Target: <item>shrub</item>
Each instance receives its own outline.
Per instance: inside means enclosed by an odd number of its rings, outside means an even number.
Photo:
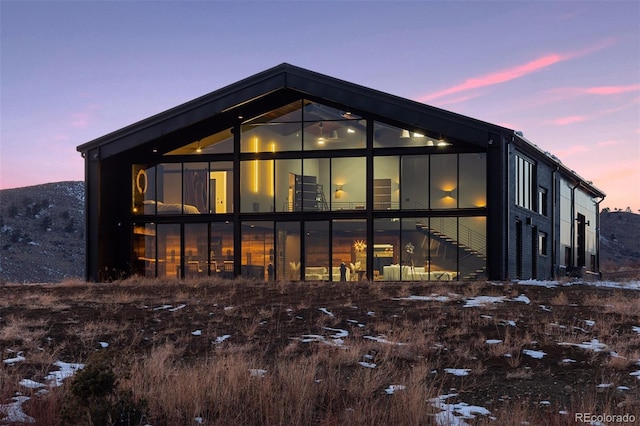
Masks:
[[[76,374],[66,395],[62,410],[61,420],[63,425],[76,425],[83,422],[90,425],[98,424],[103,425],[129,425],[142,424],[146,410],[146,402],[142,400],[134,401],[131,391],[119,391],[118,386],[118,379],[113,369],[114,358],[111,352],[105,351],[96,354],[90,358],[84,369]]]

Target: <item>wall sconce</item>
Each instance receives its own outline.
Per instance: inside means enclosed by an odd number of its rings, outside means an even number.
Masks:
[[[452,194],[452,190],[445,190],[444,193],[444,198],[453,198]]]
[[[342,196],[344,191],[343,190],[343,185],[337,185],[336,187],[335,194],[335,198],[338,199]]]

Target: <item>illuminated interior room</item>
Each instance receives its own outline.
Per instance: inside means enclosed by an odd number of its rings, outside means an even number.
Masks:
[[[86,272],[88,281],[104,281],[127,275],[182,278],[199,277],[243,278],[270,281],[449,281],[491,279],[547,279],[574,273],[599,274],[598,213],[604,193],[528,140],[519,132],[286,64],[282,64],[77,147],[85,160],[87,257]]]

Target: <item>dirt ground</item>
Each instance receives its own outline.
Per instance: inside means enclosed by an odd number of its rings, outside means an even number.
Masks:
[[[338,329],[349,333],[344,343],[365,339],[372,341],[369,359],[373,363],[385,345],[394,344],[403,349],[386,361],[397,363],[397,368],[410,368],[423,357],[429,359],[435,367],[430,374],[440,375],[444,394],[454,388],[467,402],[493,410],[502,404],[516,400],[557,412],[585,405],[585,398],[593,402],[594,409],[616,409],[620,413],[640,413],[640,291],[575,283],[557,283],[553,286],[506,283],[271,283],[244,281],[163,282],[131,279],[122,283],[92,284],[76,282],[42,285],[7,285],[0,287],[0,349],[4,360],[20,353],[26,361],[2,366],[4,398],[12,394],[13,377],[37,380],[46,373],[45,362],[83,362],[93,353],[105,347],[133,355],[147,353],[155,346],[170,342],[182,348],[185,364],[210,356],[218,344],[247,348],[265,361],[290,347],[292,340],[310,336],[323,336],[330,342]],[[323,342],[319,340],[295,348],[301,356]],[[448,369],[468,369],[468,375],[447,374]]]

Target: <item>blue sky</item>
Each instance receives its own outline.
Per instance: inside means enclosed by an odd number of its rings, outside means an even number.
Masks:
[[[190,1],[32,2],[0,1],[0,189],[65,180],[83,180],[84,164],[75,146],[284,62],[521,131],[529,141],[557,155],[565,164],[609,194],[601,207],[640,209],[640,2],[557,1],[452,1],[242,2]]]

